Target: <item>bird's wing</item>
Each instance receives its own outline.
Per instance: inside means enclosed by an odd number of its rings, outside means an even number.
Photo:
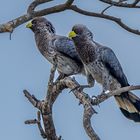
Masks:
[[[106,67],[112,76],[117,79],[118,82],[120,83],[122,87],[127,86],[129,85],[126,77],[124,73],[123,72],[122,68],[116,56],[112,50],[110,48],[106,47],[101,47],[101,51],[100,56],[101,54],[101,59],[103,63]]]
[[[55,46],[56,51],[57,51],[70,58],[76,61],[77,63],[82,64],[82,63],[79,57],[77,52],[76,51],[74,43],[72,40],[66,37],[62,36],[55,36],[52,41],[54,48]]]

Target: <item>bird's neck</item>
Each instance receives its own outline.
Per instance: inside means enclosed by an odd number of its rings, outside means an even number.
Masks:
[[[41,44],[41,42],[46,44],[50,39],[51,41],[51,38],[56,34],[52,33],[48,33],[50,32],[44,30],[44,31],[39,32],[35,32],[35,39],[38,46],[40,42]]]
[[[49,44],[52,38],[55,34],[53,32],[52,34],[45,31],[41,31],[43,32],[36,32],[35,34],[35,38],[37,47],[42,54],[45,55],[44,53],[47,52]]]
[[[94,61],[95,57],[95,54],[94,56],[96,49],[92,44],[93,41],[91,40],[86,40],[82,39],[84,40],[79,39],[81,40],[75,39],[74,41],[76,48],[77,51],[80,57],[84,64],[87,64],[93,61]]]

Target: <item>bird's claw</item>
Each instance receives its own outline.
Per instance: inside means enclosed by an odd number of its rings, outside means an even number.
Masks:
[[[92,99],[93,98],[97,99],[98,97],[94,95],[92,95]]]
[[[100,103],[98,99],[98,96],[93,95],[92,98],[94,100],[93,98],[95,98],[96,101],[97,99],[97,106],[100,107],[99,103]]]

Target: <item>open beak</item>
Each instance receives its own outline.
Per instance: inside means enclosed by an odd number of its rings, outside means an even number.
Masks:
[[[26,28],[32,28],[32,22],[28,22],[26,26]]]
[[[69,32],[69,33],[68,37],[71,38],[73,38],[77,36],[77,34],[73,31]]]

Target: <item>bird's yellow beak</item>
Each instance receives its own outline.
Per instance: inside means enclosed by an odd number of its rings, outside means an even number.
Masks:
[[[26,28],[32,28],[32,22],[28,22],[26,26]]]
[[[70,31],[72,32],[69,32],[68,37],[71,38],[78,36],[77,35],[74,31]]]

